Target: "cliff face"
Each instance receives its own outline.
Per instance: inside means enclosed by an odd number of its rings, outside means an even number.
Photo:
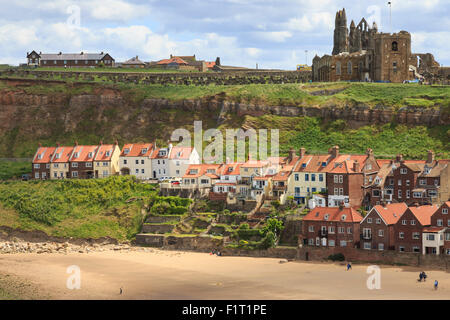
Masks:
[[[119,90],[96,87],[89,93],[70,94],[66,93],[33,94],[19,88],[13,90],[6,88],[0,89],[0,157],[31,156],[34,152],[38,142],[53,144],[57,142],[71,144],[77,139],[80,143],[96,143],[101,139],[109,142],[119,138],[120,142],[159,139],[167,140],[174,129],[183,127],[191,130],[194,120],[203,120],[203,129],[216,127],[220,124],[234,127],[243,123],[245,115],[259,116],[268,114],[286,117],[317,117],[327,120],[343,119],[347,121],[350,127],[359,127],[363,125],[388,123],[393,121],[401,124],[430,126],[441,125],[450,125],[450,115],[441,108],[422,108],[406,107],[396,110],[392,107],[380,105],[372,108],[365,105],[339,107],[335,106],[270,106],[245,104],[226,101],[221,95],[194,100],[171,101],[163,99],[144,99],[137,102]]]

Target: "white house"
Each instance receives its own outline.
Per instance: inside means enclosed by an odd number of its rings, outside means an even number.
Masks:
[[[152,155],[151,156],[152,178],[157,179],[161,178],[162,177],[168,177],[170,176],[169,169],[169,155],[172,149],[172,144],[168,144],[170,145],[166,148],[155,148]]]
[[[198,153],[195,148],[191,147],[187,147],[175,146],[170,151],[168,158],[168,176],[173,177],[182,178],[190,164],[200,164],[200,158]]]
[[[151,157],[154,147],[152,143],[141,143],[137,144],[125,144],[120,155],[119,160],[119,167],[121,175],[133,175],[140,179],[148,179],[152,178],[152,161]]]

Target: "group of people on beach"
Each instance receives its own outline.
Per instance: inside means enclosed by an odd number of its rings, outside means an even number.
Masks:
[[[221,256],[221,252],[219,250],[215,249],[213,249],[211,253],[210,254],[210,255],[214,255],[215,254],[217,256]]]
[[[425,282],[427,277],[426,273],[423,270],[419,275],[418,283],[419,282],[423,282],[421,281]],[[434,289],[437,290],[438,288],[438,280],[435,280],[434,283]]]

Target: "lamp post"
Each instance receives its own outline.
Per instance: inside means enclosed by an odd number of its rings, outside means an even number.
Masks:
[[[390,1],[388,2],[389,8],[389,19],[390,29],[390,33],[392,33],[392,2]]]
[[[307,56],[308,50],[305,50],[305,64],[308,65],[308,64],[307,61],[308,63]]]

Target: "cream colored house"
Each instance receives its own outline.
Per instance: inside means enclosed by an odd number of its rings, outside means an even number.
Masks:
[[[71,155],[75,147],[61,146],[57,146],[54,153],[51,158],[50,163],[50,179],[62,179],[69,178],[69,165],[70,167],[69,160]]]
[[[307,204],[308,199],[311,198],[314,193],[319,192],[326,192],[327,185],[326,184],[326,173],[330,166],[331,156],[328,154],[324,155],[304,155],[300,158],[288,180],[287,185],[287,195],[294,197],[294,201],[300,204]]]
[[[153,178],[152,171],[152,163],[151,156],[154,150],[154,145],[151,143],[136,143],[134,144],[125,144],[120,155],[119,160],[119,169],[121,175],[135,175],[138,179],[147,180]]]
[[[119,174],[119,159],[121,152],[117,142],[114,144],[100,144],[93,160],[93,166],[94,174],[95,178],[105,178],[114,175]]]
[[[222,166],[219,164],[194,164],[189,166],[182,178],[182,188],[212,188],[215,181],[219,180],[219,168]]]

